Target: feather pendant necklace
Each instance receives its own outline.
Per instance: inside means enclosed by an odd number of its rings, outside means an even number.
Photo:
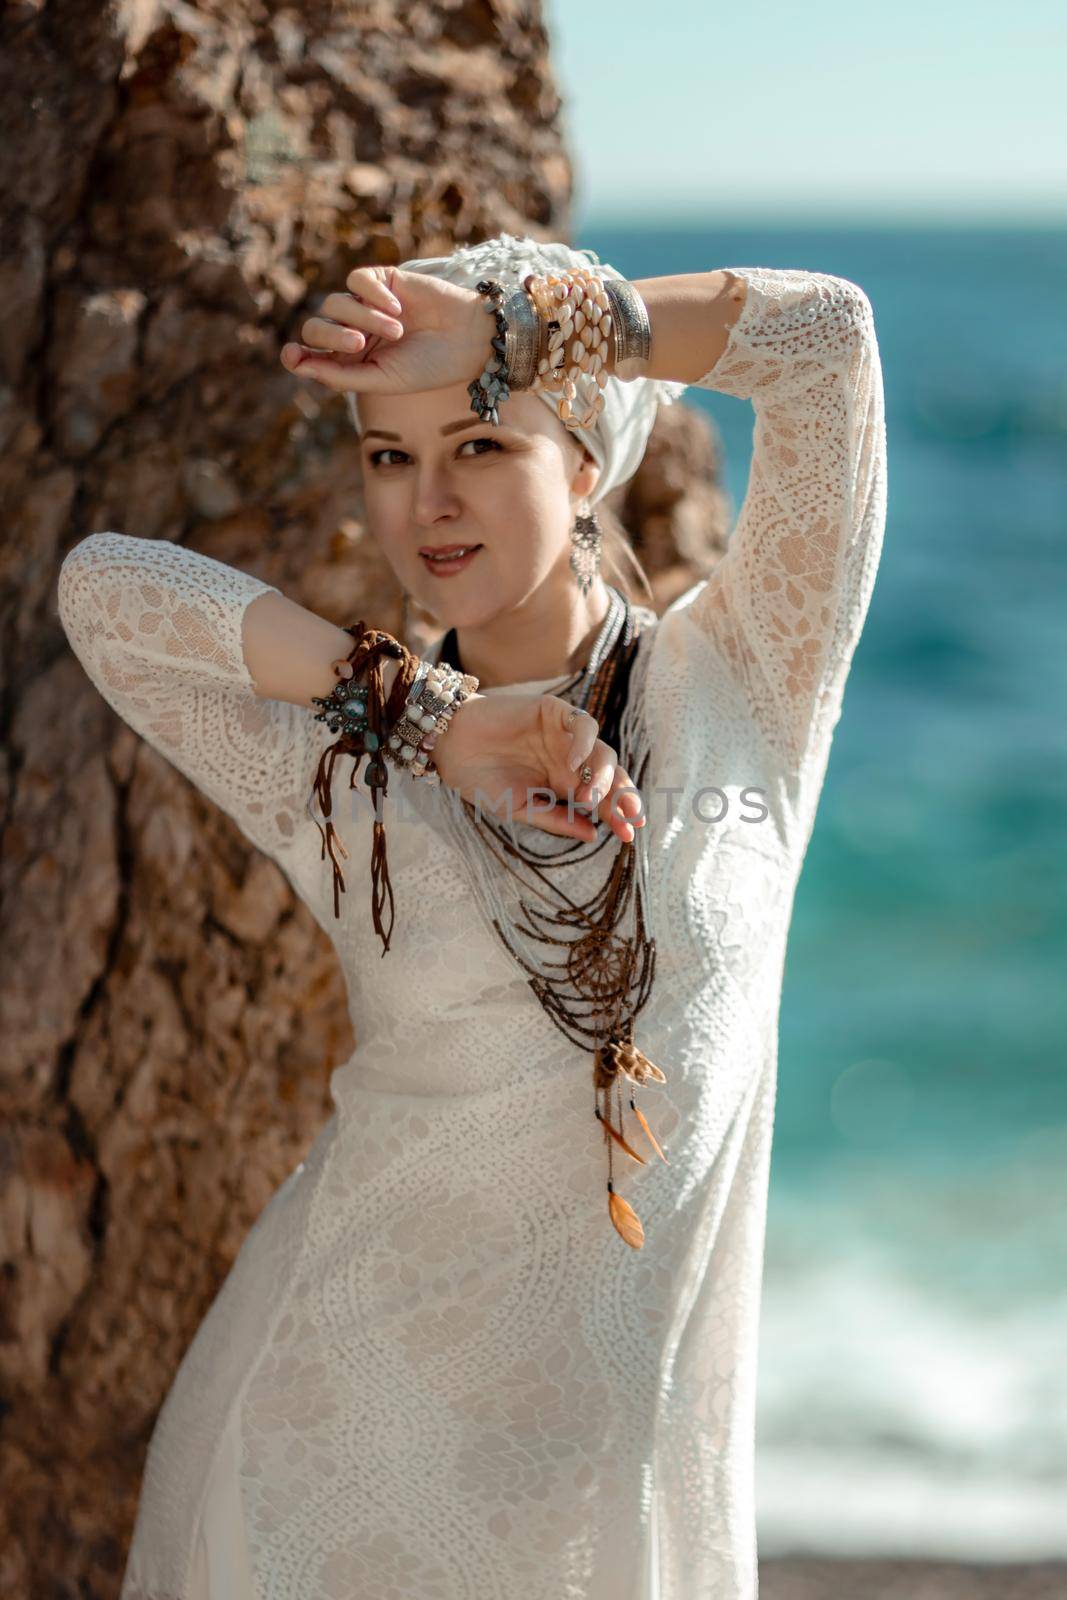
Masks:
[[[521,844],[505,833],[504,827],[463,801],[463,818],[452,822],[465,855],[484,850],[533,898],[520,897],[518,917],[505,908],[496,875],[477,869],[472,876],[497,935],[528,977],[529,986],[552,1021],[574,1043],[592,1055],[595,1116],[601,1124],[608,1157],[608,1217],[621,1239],[634,1250],[644,1247],[644,1228],[633,1206],[613,1187],[615,1146],[643,1167],[647,1161],[627,1136],[623,1113],[623,1080],[641,1139],[666,1164],[670,1163],[636,1102],[636,1091],[649,1082],[664,1084],[667,1076],[634,1044],[633,1023],[650,996],[655,967],[655,940],[647,934],[644,872],[638,870],[638,838],[628,844],[612,834],[577,856],[585,842],[550,837],[551,855]],[[647,751],[636,771],[633,751],[623,751],[620,741],[639,635],[656,613],[633,605],[609,584],[610,606],[585,668],[554,692],[597,718],[602,740],[619,751],[620,761],[639,790],[649,767]],[[576,903],[550,875],[565,864],[587,860],[609,842],[616,850],[604,885],[584,904]],[[442,638],[437,658],[462,672],[454,629]],[[551,907],[549,913],[536,909],[535,899]],[[624,917],[631,923],[628,933],[619,929]],[[610,1110],[614,1090],[616,1115]]]

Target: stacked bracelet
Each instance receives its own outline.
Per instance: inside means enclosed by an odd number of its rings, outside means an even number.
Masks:
[[[437,665],[422,661],[408,694],[402,715],[387,738],[383,754],[399,768],[409,770],[414,777],[425,777],[433,786],[440,782],[432,754],[438,739],[461,704],[476,691],[479,680],[470,674],[461,674],[447,664]]]
[[[340,917],[340,895],[346,888],[337,852],[348,858],[332,817],[332,778],[337,759],[343,754],[355,757],[348,786],[354,789],[362,756],[368,756],[364,777],[373,794],[374,813],[371,855],[371,906],[373,925],[383,942],[383,954],[388,952],[392,926],[393,893],[389,877],[382,801],[386,800],[389,766],[396,765],[437,785],[441,780],[430,753],[458,707],[477,690],[479,679],[444,665],[427,663],[390,634],[360,622],[345,629],[355,640],[351,654],[332,663],[337,683],[327,696],[311,696],[311,702],[321,708],[314,719],[326,723],[337,739],[321,751],[311,794],[319,799],[323,821],[311,814],[322,835],[322,858],[330,857],[333,871],[334,915]],[[386,691],[383,667],[387,657],[399,661],[398,675]]]
[[[431,753],[458,707],[477,690],[479,680],[471,674],[460,674],[447,664],[437,665],[421,660],[400,716],[387,731],[380,753],[395,766],[436,785],[440,780]],[[325,722],[333,733],[360,735],[363,750],[377,752],[380,738],[370,729],[367,711],[368,688],[354,676],[351,663],[341,659],[333,664],[339,681],[326,697],[310,697],[322,709],[314,719]]]
[[[651,326],[645,302],[633,285],[623,279],[605,279],[593,269],[576,268],[564,273],[526,276],[522,286],[507,297],[497,280],[482,280],[476,285],[496,323],[490,355],[479,378],[468,384],[472,408],[482,420],[499,426],[499,402],[515,391],[539,389],[556,400],[559,419],[570,428],[591,425],[603,409],[603,390],[609,373],[625,383],[648,374],[651,346]],[[579,399],[579,386],[584,379],[591,389]]]

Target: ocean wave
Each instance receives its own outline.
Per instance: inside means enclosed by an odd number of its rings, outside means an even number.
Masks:
[[[757,1495],[761,1553],[904,1556],[1010,1560],[1067,1557],[1067,1363],[1067,1292],[979,1313],[972,1306],[909,1279],[900,1265],[868,1248],[865,1255],[840,1254],[822,1265],[769,1274],[764,1289],[757,1413]]]

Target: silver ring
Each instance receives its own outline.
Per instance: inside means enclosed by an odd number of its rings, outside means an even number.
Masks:
[[[586,763],[581,769],[581,776],[583,783],[590,783],[594,776],[594,770]]]
[[[580,708],[573,708],[565,719],[565,727],[570,728],[575,720],[581,713]]]

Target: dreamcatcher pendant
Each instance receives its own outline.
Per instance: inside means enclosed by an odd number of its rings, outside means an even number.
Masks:
[[[595,1107],[595,1114],[602,1125],[609,1155],[609,1215],[613,1226],[627,1244],[636,1249],[644,1247],[644,1231],[640,1220],[630,1203],[614,1191],[613,1180],[613,1143],[617,1144],[630,1156],[644,1166],[645,1158],[634,1149],[623,1134],[622,1079],[626,1078],[636,1087],[650,1080],[665,1083],[665,1074],[634,1045],[632,1038],[625,1039],[613,1033],[595,1052],[593,1074],[598,1103]],[[628,1099],[641,1128],[658,1156],[668,1165],[667,1157],[652,1133],[646,1118],[638,1108],[631,1089]],[[618,1127],[612,1120],[610,1110],[612,1088],[616,1093]]]

